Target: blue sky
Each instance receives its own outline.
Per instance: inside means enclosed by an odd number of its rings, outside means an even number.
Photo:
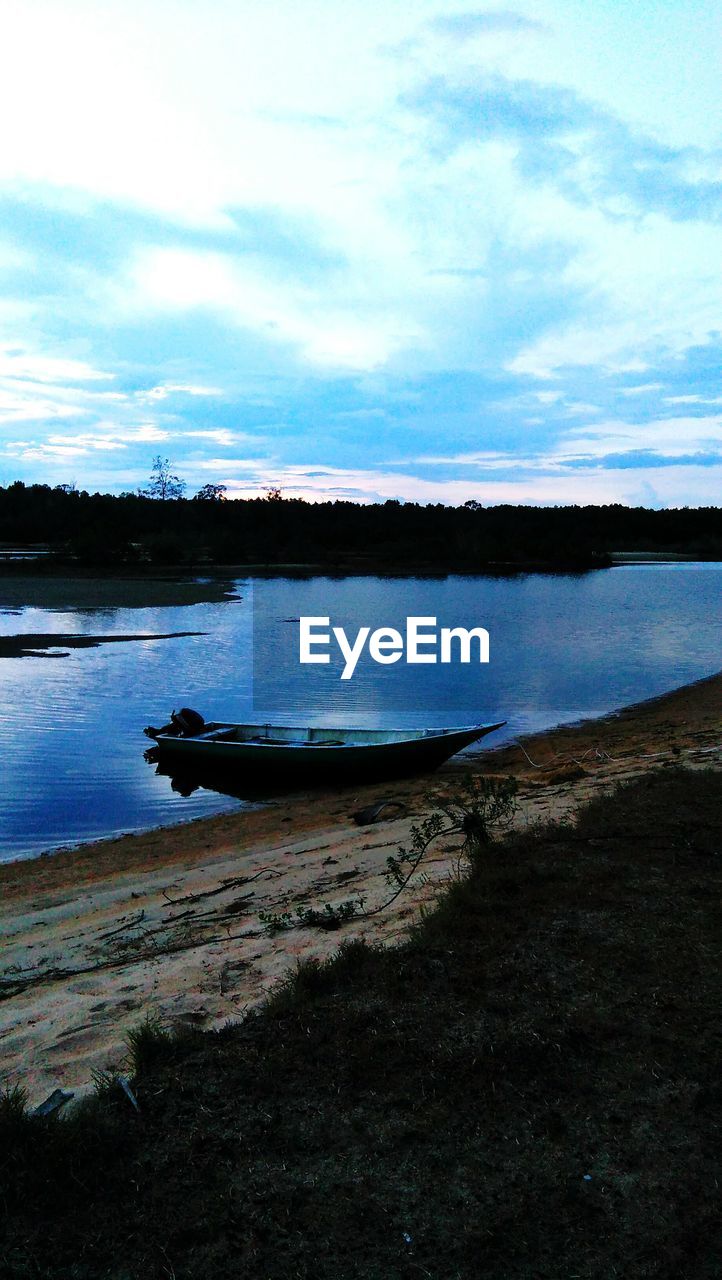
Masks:
[[[276,484],[288,496],[441,502],[618,502],[656,506],[719,504],[722,494],[722,230],[721,10],[704,0],[528,0],[510,7],[469,8],[442,0],[270,0],[143,0],[3,0],[0,86],[0,477],[120,492],[145,484],[156,453],[169,458],[192,492],[206,482],[224,483],[230,495],[253,496]]]

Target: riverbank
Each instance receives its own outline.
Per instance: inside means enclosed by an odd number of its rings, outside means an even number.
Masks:
[[[260,923],[259,913],[278,914],[301,906],[364,897],[367,907],[383,901],[387,857],[408,841],[410,825],[429,809],[430,798],[451,794],[470,764],[485,774],[516,777],[519,788],[518,828],[569,816],[586,802],[657,767],[718,768],[722,757],[722,674],[604,718],[558,729],[451,762],[431,777],[324,792],[303,792],[278,800],[260,810],[230,814],[89,845],[48,857],[0,866],[0,927],[4,941],[0,991],[0,1034],[4,1082],[22,1082],[36,1103],[57,1086],[83,1093],[90,1087],[93,1072],[121,1066],[128,1031],[148,1015],[170,1026],[220,1027],[257,1003],[299,959],[329,956],[340,936],[304,928],[273,934]],[[409,889],[390,910],[370,921],[348,924],[342,935],[377,941],[399,940],[421,904],[430,900],[455,861],[455,843],[440,841],[427,860],[428,882]],[[386,797],[400,801],[406,811],[370,826],[356,826],[351,814]]]
[[[457,554],[443,557],[401,559],[380,555],[356,555],[329,559],[294,561],[289,560],[215,561],[191,558],[177,561],[117,562],[102,563],[92,559],[86,563],[55,554],[34,559],[0,560],[0,585],[17,577],[35,577],[38,582],[95,580],[100,571],[109,582],[156,582],[188,575],[222,579],[252,577],[260,578],[357,577],[369,576],[438,578],[471,576],[512,577],[530,573],[549,575],[585,573],[612,567],[615,562],[605,553],[578,556],[562,555],[545,558],[525,557],[489,560],[479,557],[465,559]],[[720,558],[715,555],[690,556],[673,555],[660,561],[695,560],[714,562]],[[644,556],[639,563],[648,563]]]

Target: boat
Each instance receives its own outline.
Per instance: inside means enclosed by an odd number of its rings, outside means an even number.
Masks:
[[[183,735],[153,731],[161,763],[185,769],[200,766],[219,770],[228,776],[231,771],[268,780],[310,778],[323,783],[330,777],[381,778],[432,770],[472,743],[502,727],[506,721],[453,728],[411,729],[398,730],[324,727],[303,727],[215,722],[205,723],[201,732]]]

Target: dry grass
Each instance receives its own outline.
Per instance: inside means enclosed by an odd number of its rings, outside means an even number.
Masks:
[[[16,1098],[0,1119],[0,1194],[6,1210],[0,1245],[2,1276],[72,1280],[182,1280],[237,1276],[315,1280],[485,1277],[494,1278],[711,1280],[722,1275],[718,1234],[719,1056],[722,774],[664,770],[585,808],[574,825],[554,826],[493,847],[469,879],[454,884],[405,945],[390,951],[349,943],[332,962],[304,964],[259,1013],[217,1035],[193,1033],[175,1041],[147,1026],[135,1037],[135,1088],[141,1112],[112,1084],[69,1119],[46,1123],[19,1116]]]

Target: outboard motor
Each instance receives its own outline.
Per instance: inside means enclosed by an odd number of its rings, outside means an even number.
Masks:
[[[152,726],[147,726],[143,731],[146,736],[156,740],[159,736],[190,737],[203,732],[205,725],[205,720],[200,713],[191,708],[183,707],[179,712],[173,711],[169,723],[159,728]]]
[[[203,732],[205,725],[205,721],[202,715],[194,709],[183,707],[179,712],[173,711],[171,716],[171,720],[177,731],[177,736],[186,737],[190,737]]]

